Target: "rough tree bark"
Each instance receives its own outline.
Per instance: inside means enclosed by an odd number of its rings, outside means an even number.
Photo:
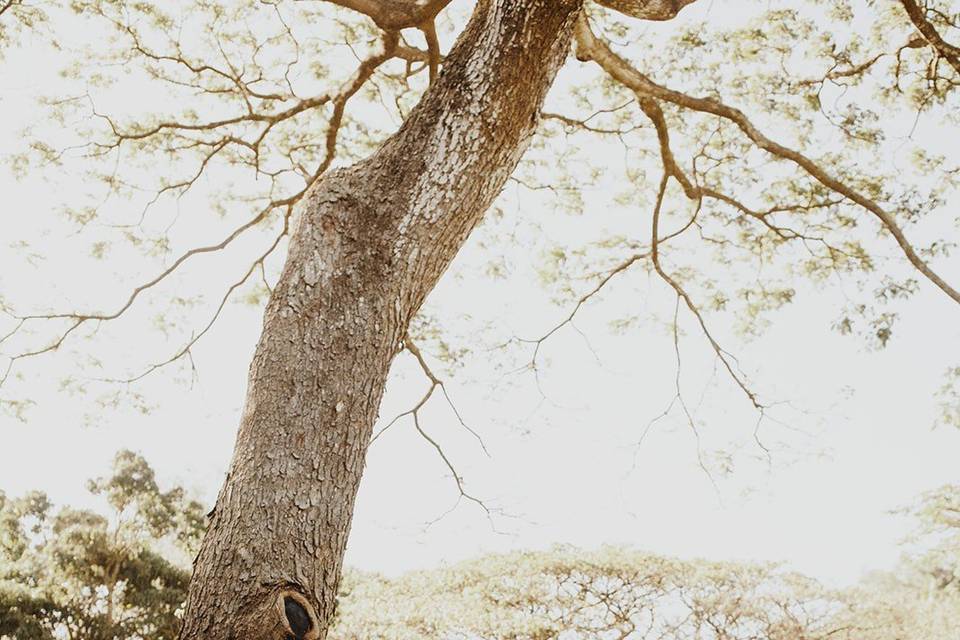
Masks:
[[[265,311],[263,331],[250,371],[246,402],[231,466],[197,559],[181,636],[182,640],[323,639],[334,612],[343,555],[368,444],[390,365],[410,320],[513,171],[534,129],[543,99],[567,53],[581,0],[482,0],[443,66],[443,71],[399,132],[368,160],[326,176],[313,187],[299,209],[284,270]]]

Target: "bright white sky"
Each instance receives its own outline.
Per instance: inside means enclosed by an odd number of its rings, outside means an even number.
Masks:
[[[455,503],[455,487],[435,452],[402,421],[371,448],[348,552],[349,565],[390,573],[438,565],[489,551],[567,543],[588,547],[621,542],[654,552],[685,557],[781,561],[831,583],[846,583],[896,562],[908,523],[888,512],[911,502],[919,492],[960,479],[960,431],[932,428],[937,408],[932,397],[947,367],[959,364],[960,312],[929,286],[911,302],[888,349],[874,353],[828,329],[843,298],[840,291],[802,289],[798,303],[773,316],[773,326],[753,344],[723,338],[768,399],[791,401],[772,413],[787,424],[764,421],[761,434],[774,451],[769,466],[751,438],[756,417],[725,377],[710,383],[714,363],[707,346],[688,323],[682,344],[684,388],[692,405],[708,389],[698,415],[702,454],[714,473],[715,486],[698,465],[696,440],[676,413],[655,424],[641,447],[635,446],[645,427],[671,401],[675,366],[672,342],[663,326],[649,319],[620,335],[607,330],[610,320],[628,313],[671,312],[672,297],[638,271],[613,285],[577,319],[598,357],[568,328],[544,345],[543,400],[528,375],[508,373],[508,356],[481,350],[447,385],[467,423],[481,433],[493,457],[487,458],[438,398],[424,415],[424,427],[443,444],[472,492],[503,512],[490,523],[480,509],[466,502],[431,525]],[[0,487],[10,495],[39,487],[61,503],[85,503],[83,480],[105,472],[117,448],[141,451],[165,481],[183,483],[208,502],[214,498],[228,463],[245,387],[245,374],[259,330],[260,311],[233,303],[193,353],[199,377],[192,387],[177,383],[172,371],[153,375],[135,388],[154,408],[145,414],[129,408],[92,412],[88,393],[70,394],[57,387],[81,356],[66,351],[27,364],[15,390],[38,403],[21,422],[0,413]],[[21,311],[109,305],[156,268],[120,248],[106,261],[87,260],[88,242],[60,223],[51,205],[82,185],[67,175],[59,185],[32,178],[18,183],[0,173],[4,237],[0,254],[0,292]],[[479,244],[502,228],[493,226],[471,242],[428,304],[433,315],[450,319],[455,334],[468,334],[486,324],[525,337],[539,336],[566,315],[537,285],[538,254],[524,245],[504,250],[514,269],[508,279],[492,280],[475,274],[487,255]],[[147,304],[123,322],[74,347],[103,361],[108,376],[138,368],[177,347],[179,334],[167,336],[150,322],[164,307]],[[11,146],[32,112],[32,97],[56,80],[9,60],[0,64],[0,144]],[[202,260],[164,293],[215,288],[234,277],[248,243],[221,260]],[[414,404],[425,382],[408,357],[400,356],[381,413],[387,419]],[[538,197],[511,184],[503,197],[504,227],[545,207]],[[549,232],[568,240],[594,225],[588,212],[580,218],[560,221]],[[719,474],[717,450],[731,451],[732,474]],[[8,246],[22,241],[45,260],[32,261]],[[180,228],[196,235],[219,235],[201,223]],[[956,261],[943,272],[953,283],[960,279]]]

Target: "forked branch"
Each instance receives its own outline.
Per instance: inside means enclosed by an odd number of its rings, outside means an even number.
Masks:
[[[954,45],[945,41],[934,25],[927,19],[925,10],[914,0],[900,0],[901,4],[911,21],[923,37],[937,52],[943,58],[960,74],[960,47]]]
[[[423,429],[420,419],[420,413],[438,388],[461,426],[476,439],[484,453],[489,457],[490,454],[481,436],[464,421],[461,413],[450,398],[443,380],[434,373],[427,363],[421,350],[408,334],[403,338],[403,346],[414,358],[430,384],[423,396],[409,409],[399,414],[373,435],[370,441],[371,445],[391,427],[403,418],[410,417],[417,432],[430,446],[436,450],[441,459],[452,475],[458,492],[458,500],[463,499],[473,502],[482,508],[489,518],[492,514],[491,509],[479,498],[467,492],[461,476],[440,444]]]

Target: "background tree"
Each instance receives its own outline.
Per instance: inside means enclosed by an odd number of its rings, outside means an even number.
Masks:
[[[45,495],[37,491],[18,498],[0,497],[0,637],[27,640],[66,638],[73,640],[168,639],[176,637],[189,581],[188,565],[191,551],[196,549],[203,530],[203,511],[197,502],[187,499],[180,487],[161,492],[150,467],[142,457],[123,450],[115,458],[112,476],[89,482],[90,493],[108,506],[107,516],[95,510],[64,507],[56,511]]]
[[[893,640],[899,638],[947,640],[953,637],[960,612],[960,600],[955,593],[933,593],[925,586],[911,580],[907,564],[890,573],[878,574],[850,589],[831,590],[808,578],[771,565],[674,559],[611,546],[595,552],[559,547],[546,552],[521,552],[488,556],[439,570],[416,572],[393,580],[367,574],[347,574],[341,612],[330,636],[344,640],[363,638],[481,638],[485,640],[540,640],[560,638],[574,640],[757,640],[826,640]]]
[[[504,339],[537,376],[543,346],[613,279],[633,269],[657,278],[676,303],[666,314],[678,351],[683,326],[697,330],[733,389],[759,414],[753,433],[758,449],[770,453],[758,430],[771,407],[727,351],[713,321],[725,314],[746,335],[759,331],[766,313],[795,299],[798,277],[850,282],[854,291],[836,323],[841,332],[859,332],[879,347],[891,340],[898,302],[928,285],[958,303],[960,294],[942,273],[951,243],[938,235],[953,225],[941,205],[955,194],[957,173],[941,153],[956,118],[956,11],[947,4],[820,2],[774,4],[747,20],[708,19],[684,28],[649,27],[633,19],[671,19],[687,3],[606,1],[581,11],[580,2],[488,1],[477,4],[401,3],[195,3],[168,9],[103,0],[72,5],[78,17],[52,7],[51,18],[112,27],[114,38],[95,42],[71,72],[79,86],[50,101],[54,113],[77,127],[75,140],[33,144],[32,155],[58,165],[76,161],[105,187],[85,206],[73,200],[69,215],[90,233],[94,254],[104,255],[119,238],[166,257],[159,272],[100,310],[22,311],[8,302],[10,319],[3,340],[11,355],[1,383],[15,385],[20,367],[118,319],[148,295],[160,292],[201,256],[237,248],[242,237],[265,241],[212,304],[210,317],[175,349],[121,380],[133,383],[166,364],[189,360],[192,346],[207,333],[230,297],[257,275],[270,295],[232,468],[199,557],[183,637],[322,637],[331,618],[354,497],[391,361],[405,347],[431,381],[428,393],[405,414],[450,468],[460,495],[474,502],[446,454],[421,426],[419,410],[443,385],[416,344],[420,306],[512,173],[535,133],[540,107],[572,43],[591,74],[589,86],[567,76],[556,85],[566,95],[548,115],[516,181],[555,190],[562,207],[592,209],[584,189],[611,186],[620,200],[640,204],[631,219],[615,221],[572,251],[554,247],[551,281],[575,292],[566,318],[536,339]],[[189,195],[204,196],[224,218],[213,222],[223,233],[207,244],[186,233],[175,244],[176,205]],[[345,43],[354,65],[316,55],[326,40]],[[599,170],[597,149],[625,151],[626,162]],[[678,376],[672,410],[683,414],[697,431]],[[709,253],[720,270],[694,270],[693,258]],[[131,196],[139,206],[134,220],[117,196]],[[141,98],[131,110],[116,98],[132,91]],[[909,138],[913,121],[927,126],[922,140]],[[599,147],[578,143],[578,135],[604,138]],[[659,32],[664,38],[656,51],[642,45]],[[911,166],[886,162],[890,155],[911,160]],[[295,630],[288,615],[309,620]],[[30,154],[14,161],[26,173]],[[268,263],[283,244],[287,256]]]
[[[960,586],[960,485],[946,485],[924,494],[910,512],[917,520],[919,525],[911,540],[925,550],[916,560],[914,570],[922,578],[921,583],[935,591],[948,591],[956,595]]]
[[[679,560],[613,547],[594,552],[559,547],[547,552],[521,552],[488,556],[444,569],[414,573],[393,580],[367,575],[351,575],[345,583],[341,614],[330,636],[344,640],[363,638],[482,638],[486,640],[608,639],[633,640],[661,638],[710,640],[759,638],[801,640],[826,637],[832,630],[830,615],[839,606],[824,589],[811,580],[771,566]]]
[[[770,564],[677,559],[619,547],[591,551],[561,546],[546,551],[491,554],[451,566],[390,577],[348,570],[339,594],[340,608],[329,637],[339,640],[386,639],[581,640],[756,640],[897,640],[952,640],[960,617],[960,593],[944,576],[945,563],[955,566],[960,555],[944,543],[929,551],[908,546],[904,562],[893,571],[877,574],[849,589],[829,590],[811,579]],[[15,499],[2,498],[0,519],[0,638],[15,640],[52,639],[132,640],[175,637],[183,611],[189,574],[185,568],[202,532],[202,510],[177,487],[160,491],[150,466],[139,456],[123,450],[115,458],[112,476],[89,482],[89,489],[105,511],[64,507],[56,510],[42,493],[32,492]],[[952,486],[921,497],[911,511],[922,532],[941,533],[942,523],[956,531],[950,518]]]

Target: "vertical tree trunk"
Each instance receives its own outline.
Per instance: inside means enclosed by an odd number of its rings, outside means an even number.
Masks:
[[[434,85],[397,133],[370,159],[321,179],[301,205],[284,269],[266,310],[263,333],[250,369],[247,397],[232,464],[196,563],[180,638],[185,640],[323,639],[334,612],[341,565],[368,443],[391,363],[410,320],[513,171],[535,127],[539,108],[569,47],[572,28],[581,0],[481,0]]]

